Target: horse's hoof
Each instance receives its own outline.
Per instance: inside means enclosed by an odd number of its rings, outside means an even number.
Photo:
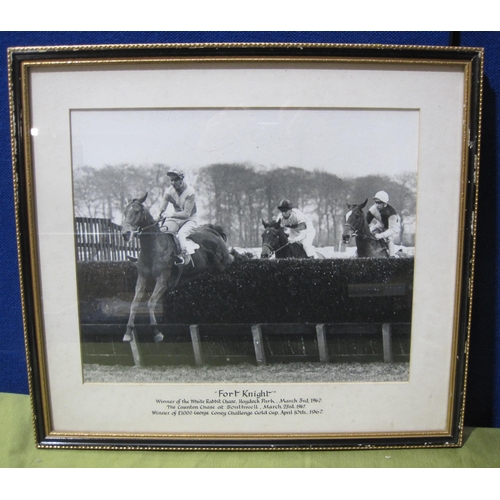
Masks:
[[[130,333],[126,333],[123,338],[122,341],[124,342],[128,342],[132,341],[132,335]]]
[[[157,332],[154,337],[154,341],[156,342],[160,342],[163,341],[164,337],[160,332]]]

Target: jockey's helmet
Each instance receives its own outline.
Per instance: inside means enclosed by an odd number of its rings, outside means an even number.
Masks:
[[[167,176],[171,178],[177,178],[184,179],[184,171],[178,168],[170,168],[167,173]]]
[[[375,201],[380,201],[387,204],[389,200],[389,195],[384,191],[380,191],[376,193],[373,199]]]
[[[280,204],[277,208],[281,211],[287,211],[292,209],[293,207],[292,203],[288,200],[287,199],[283,199],[280,203]]]

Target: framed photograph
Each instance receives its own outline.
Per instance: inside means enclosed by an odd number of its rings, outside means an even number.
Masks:
[[[483,51],[479,48],[266,44],[194,45],[27,47],[9,49],[13,158],[25,333],[34,425],[38,447],[169,450],[209,449],[314,450],[402,447],[452,447],[461,446],[474,267]]]

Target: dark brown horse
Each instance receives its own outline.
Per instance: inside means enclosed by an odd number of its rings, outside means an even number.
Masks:
[[[164,337],[158,330],[155,311],[158,302],[166,290],[175,286],[180,279],[190,278],[208,269],[215,269],[222,271],[234,261],[234,257],[229,251],[225,242],[225,235],[221,229],[211,225],[200,226],[188,237],[200,246],[192,256],[193,265],[189,264],[183,267],[175,265],[175,259],[178,252],[178,247],[175,236],[170,233],[160,232],[159,226],[145,206],[143,205],[148,193],[141,198],[132,200],[126,207],[123,215],[122,230],[122,235],[125,241],[129,241],[134,236],[140,238],[140,254],[137,262],[138,276],[135,291],[135,295],[130,308],[130,313],[126,331],[123,341],[131,341],[135,331],[135,318],[138,308],[146,293],[148,282],[154,281],[155,285],[148,302],[148,310],[156,341],[161,341]]]
[[[369,225],[364,214],[363,210],[369,200],[365,200],[363,204],[355,205],[347,204],[349,210],[347,214],[342,237],[344,243],[348,244],[353,237],[355,237],[358,257],[368,257],[385,258],[389,257],[389,250],[386,241],[376,239],[370,230]]]
[[[261,258],[268,259],[274,255],[277,258],[307,258],[307,255],[302,246],[297,243],[291,243],[288,241],[288,237],[280,223],[280,221],[272,221],[267,223],[262,219],[262,223],[265,229],[262,235],[262,245]]]

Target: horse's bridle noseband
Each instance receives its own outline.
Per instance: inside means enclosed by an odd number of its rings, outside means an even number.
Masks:
[[[351,224],[346,223],[345,222],[344,227],[348,227],[352,229],[353,232],[350,234],[349,235],[349,242],[353,237],[357,237],[358,235],[358,230],[351,225]]]
[[[165,218],[161,218],[157,220],[152,221],[154,222],[142,228],[141,227],[136,225],[135,226],[129,225],[134,228],[133,232],[132,230],[131,232],[131,236],[133,237],[134,235],[139,236],[146,230],[157,225],[160,221],[165,220]],[[144,207],[141,203],[141,208],[143,209],[141,214],[141,218],[140,223],[145,217]]]
[[[290,243],[288,240],[287,243],[279,248],[275,250],[267,243],[263,243],[262,245],[263,249],[265,247],[269,249],[270,253],[271,256],[278,252],[290,244]]]
[[[353,238],[354,237],[358,237],[362,239],[375,241],[379,241],[377,238],[371,237],[361,234],[359,234],[359,230],[353,227],[351,224],[345,223],[344,226],[350,228],[354,231],[349,235],[349,240]]]
[[[263,243],[262,246],[263,248],[267,248],[269,250],[271,257],[275,252],[269,244],[265,243]]]
[[[350,234],[349,235],[349,242],[354,237],[359,237],[363,239],[367,239],[367,237],[363,235],[359,234],[359,230],[357,229],[353,226],[351,224],[345,223],[344,226],[349,228],[352,229],[352,233]],[[344,243],[347,244],[345,241],[345,239],[344,238]]]

